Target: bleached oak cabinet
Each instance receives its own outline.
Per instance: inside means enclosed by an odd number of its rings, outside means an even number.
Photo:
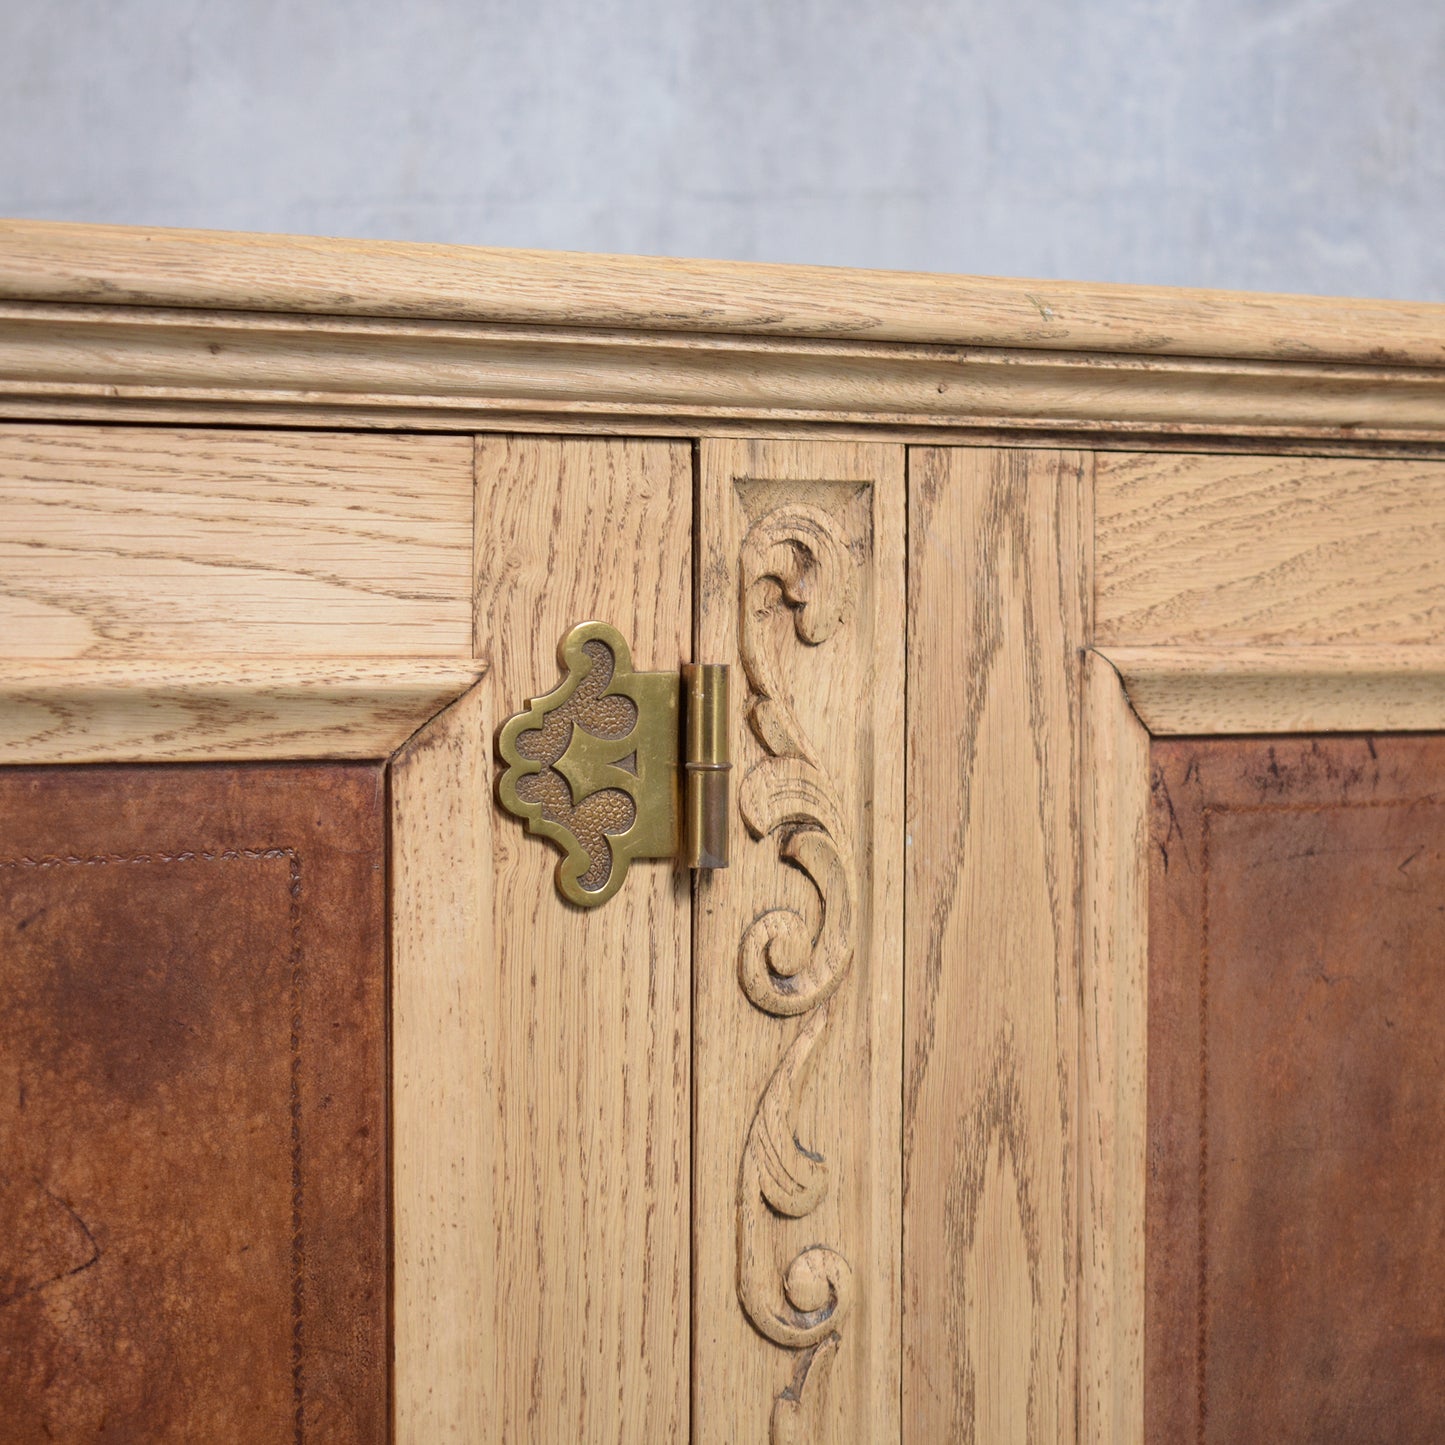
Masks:
[[[679,1442],[716,1445],[1438,1440],[1445,1429],[1445,1206],[1434,1184],[1445,1152],[1445,984],[1445,307],[18,223],[0,224],[0,763],[0,1439],[293,1442]],[[574,830],[577,887],[604,888],[650,784],[626,664],[641,672],[726,664],[727,869],[640,857],[601,905],[558,894],[559,828]],[[553,833],[500,806],[498,732],[536,698],[512,788]],[[585,621],[610,623],[628,650],[591,651],[564,683],[558,644]],[[676,747],[659,774],[679,807]]]

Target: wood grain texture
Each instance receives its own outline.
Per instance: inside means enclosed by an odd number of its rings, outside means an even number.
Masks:
[[[495,1263],[487,1326],[471,1358],[490,1405],[485,1440],[632,1442],[686,1438],[688,1420],[690,911],[688,879],[665,862],[637,862],[620,893],[602,908],[584,912],[561,902],[553,883],[557,852],[499,813],[494,823],[493,890],[485,971],[487,1079],[482,1099],[493,1143],[487,1170],[469,1203],[488,1228]],[[628,637],[637,668],[676,668],[691,649],[692,467],[687,445],[647,441],[478,439],[477,638],[491,669],[482,689],[492,725],[558,681],[557,642],[574,623],[594,617],[611,622]]]
[[[1067,1443],[1075,1438],[1078,1240],[1076,1217],[1080,918],[1080,652],[1088,627],[1088,456],[1076,453],[916,448],[909,456],[909,705],[904,1178],[904,1441]]]
[[[0,655],[8,659],[192,655],[407,656],[470,657],[471,450],[468,438],[116,428],[2,426],[0,440]]]
[[[492,1013],[494,852],[490,729],[483,688],[475,688],[411,740],[391,766],[391,1094],[393,1153],[393,1380],[395,1445],[478,1445],[503,1438],[493,1427],[501,1402],[494,1364],[510,1335],[498,1343],[498,1246],[491,1198],[502,1139],[494,1094],[505,1055],[496,1042],[500,1022]]]
[[[385,758],[479,678],[480,668],[423,658],[388,660],[245,661],[59,660],[0,663],[0,764],[209,761],[278,758]]]
[[[1097,459],[1096,642],[1101,646],[1345,643],[1425,644],[1445,642],[1445,465],[1435,462],[1114,454]]]
[[[695,898],[693,1259],[693,1441],[698,1445],[770,1441],[772,1445],[875,1445],[899,1439],[899,1337],[903,679],[904,665],[904,457],[898,447],[704,441],[700,452],[698,657],[733,664],[732,727],[738,812],[729,870],[699,877]]]
[[[1445,648],[1362,644],[1345,646],[1103,648],[1102,653],[1122,677],[1132,704],[1152,735],[1189,735],[1349,731],[1407,731],[1445,728]]]
[[[727,262],[674,260],[9,220],[0,223],[0,296],[29,299],[601,326],[1059,348],[1151,354],[1290,358],[1445,365],[1445,306],[1079,283],[956,277]]]
[[[1326,443],[1381,438],[1418,443],[1445,442],[1445,369],[1152,356],[1144,358],[1089,351],[797,337],[720,335],[713,327],[692,334],[642,324],[644,312],[612,329],[497,326],[486,323],[14,303],[0,304],[0,414],[124,420],[465,430],[523,427],[714,430],[719,422],[993,428],[1054,432],[1073,429],[1100,436],[1307,436]]]
[[[1149,737],[1128,702],[1117,673],[1095,652],[1084,662],[1083,847],[1083,946],[1080,954],[1082,1011],[1079,1108],[1080,1297],[1079,1302],[1079,1440],[1090,1445],[1143,1445],[1144,1212],[1147,1091],[1147,1025]]]

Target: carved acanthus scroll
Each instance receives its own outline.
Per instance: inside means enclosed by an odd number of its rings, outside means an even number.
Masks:
[[[738,961],[740,985],[753,1005],[771,1016],[803,1020],[760,1096],[741,1157],[738,1205],[738,1296],[753,1326],[774,1345],[799,1352],[791,1384],[773,1402],[772,1445],[800,1445],[816,1438],[819,1403],[854,1293],[853,1270],[841,1251],[821,1243],[807,1246],[784,1267],[776,1250],[776,1220],[806,1218],[828,1194],[827,1162],[797,1139],[798,1108],[837,993],[852,967],[855,945],[855,864],[843,799],[802,729],[782,683],[790,671],[784,651],[798,645],[820,647],[849,622],[854,606],[856,565],[832,515],[804,505],[782,505],[757,518],[743,541],[740,649],[749,688],[748,725],[767,754],[747,773],[739,793],[740,812],[753,837],[775,839],[779,860],[802,871],[817,894],[814,915],[775,905],[755,918],[741,938]],[[775,622],[780,604],[792,613],[787,633]]]

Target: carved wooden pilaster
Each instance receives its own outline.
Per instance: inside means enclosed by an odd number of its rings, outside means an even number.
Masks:
[[[897,1438],[899,1200],[896,1161],[900,1109],[902,652],[901,449],[833,444],[704,444],[698,530],[703,553],[698,609],[700,654],[737,661],[746,686],[736,690],[740,820],[731,870],[699,885],[696,915],[694,1239],[695,1439],[801,1445]]]

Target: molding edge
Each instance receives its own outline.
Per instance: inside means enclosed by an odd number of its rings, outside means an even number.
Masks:
[[[1108,648],[1095,650],[1120,674],[1128,699],[1149,733],[1158,736],[1414,731],[1445,729],[1445,646],[1323,646],[1296,647]]]
[[[431,659],[389,661],[283,660],[242,664],[226,661],[168,664],[149,659],[97,662],[83,658],[0,663],[0,765],[386,758],[484,675],[481,663],[438,663]]]
[[[737,424],[890,426],[1094,435],[1301,438],[1331,442],[1445,443],[1445,368],[1118,355],[1113,353],[550,328],[130,307],[14,302],[0,305],[0,417],[58,419],[477,430],[519,425],[638,431]]]

